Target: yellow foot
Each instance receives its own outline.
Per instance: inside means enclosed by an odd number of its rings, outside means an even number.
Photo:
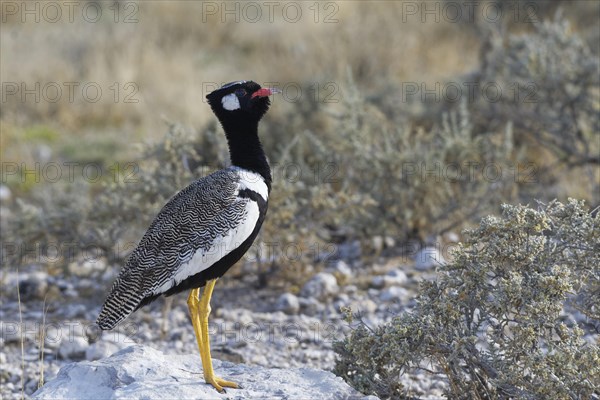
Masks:
[[[237,388],[239,387],[236,383],[229,381],[216,377],[215,377],[211,379],[209,378],[205,378],[206,383],[208,383],[212,385],[217,391],[222,392],[224,387],[231,388]]]

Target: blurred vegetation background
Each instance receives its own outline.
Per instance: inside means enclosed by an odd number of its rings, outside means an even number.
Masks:
[[[229,164],[225,138],[204,97],[225,82],[246,79],[283,89],[261,124],[261,137],[272,166],[274,179],[268,215],[261,233],[242,266],[231,269],[221,284],[232,289],[224,301],[263,311],[248,287],[268,287],[259,292],[270,305],[278,292],[295,293],[317,272],[340,258],[349,265],[350,274],[332,268],[340,286],[356,285],[384,307],[383,297],[369,295],[374,277],[390,267],[408,271],[417,249],[437,247],[449,263],[437,266],[434,281],[421,280],[413,303],[401,304],[403,311],[377,327],[369,327],[348,308],[349,336],[335,344],[337,373],[359,390],[397,399],[404,390],[398,375],[420,371],[446,376],[450,398],[586,398],[597,394],[598,362],[598,208],[600,204],[600,1],[367,1],[278,2],[122,1],[20,2],[0,2],[0,98],[0,252],[0,303],[8,319],[29,302],[42,301],[43,318],[72,320],[80,311],[91,322],[112,279],[166,200],[192,181]],[[163,337],[171,302],[163,302],[162,318],[146,317],[151,322],[161,321]],[[19,281],[19,271],[43,271],[36,291],[34,275]],[[24,320],[37,317],[38,304]],[[452,258],[447,250],[459,248]]]
[[[261,136],[274,170],[275,179],[268,219],[250,258],[259,283],[299,288],[307,270],[318,269],[334,255],[356,263],[374,257],[403,254],[410,243],[457,241],[457,234],[484,215],[498,213],[502,202],[515,204],[575,197],[593,206],[600,204],[599,73],[599,1],[474,2],[472,6],[454,2],[284,2],[272,9],[262,3],[163,1],[78,2],[70,19],[69,9],[61,2],[62,18],[41,3],[37,16],[24,13],[22,3],[3,3],[1,34],[2,107],[0,112],[2,172],[2,263],[8,266],[40,262],[60,274],[84,250],[92,249],[112,267],[119,267],[165,201],[189,182],[229,163],[226,142],[203,96],[223,83],[244,78],[285,89],[261,124]],[[293,243],[295,256],[280,250]],[[52,243],[67,244],[58,255]]]

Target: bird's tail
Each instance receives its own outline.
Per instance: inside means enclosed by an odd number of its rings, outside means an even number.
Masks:
[[[125,287],[118,278],[111,291],[103,305],[96,322],[100,329],[105,330],[113,329],[116,325],[140,307],[144,301],[144,296],[137,288],[129,287]]]

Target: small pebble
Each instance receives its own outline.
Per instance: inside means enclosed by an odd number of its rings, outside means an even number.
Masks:
[[[282,311],[287,314],[297,314],[300,308],[300,303],[297,296],[291,293],[283,293],[278,299],[275,304],[275,310]]]
[[[335,276],[329,273],[321,272],[312,277],[304,286],[301,291],[301,296],[307,298],[325,299],[331,295],[337,293],[339,289]]]

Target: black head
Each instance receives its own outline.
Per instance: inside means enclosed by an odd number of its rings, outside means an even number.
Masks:
[[[252,123],[257,123],[267,111],[270,105],[269,96],[279,91],[275,89],[263,88],[258,84],[252,81],[238,81],[229,83],[210,93],[206,97],[213,111],[224,126],[229,125],[230,122],[239,124]]]

